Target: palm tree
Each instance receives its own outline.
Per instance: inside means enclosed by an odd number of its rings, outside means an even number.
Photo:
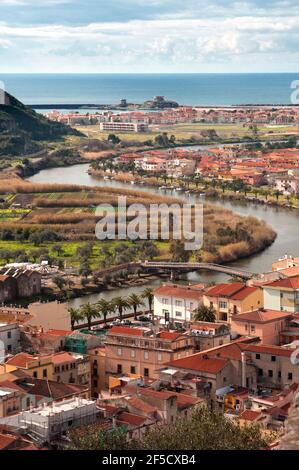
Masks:
[[[108,315],[113,312],[115,308],[112,302],[110,302],[104,299],[102,299],[97,303],[97,307],[98,305],[100,315],[103,316],[104,322],[106,325],[106,320]]]
[[[124,311],[129,308],[130,305],[129,304],[127,300],[121,297],[115,297],[113,301],[113,305],[115,309],[118,309],[119,315],[119,319],[122,320],[123,311]]]
[[[138,295],[133,293],[133,294],[130,295],[128,299],[128,304],[133,308],[134,312],[134,317],[136,321],[137,318],[137,311],[138,307],[143,306],[144,306],[144,303]]]
[[[80,310],[75,308],[69,308],[69,310],[68,310],[70,315],[71,325],[71,329],[74,330],[74,327],[76,323],[78,323],[84,318]]]
[[[81,313],[84,319],[85,317],[86,319],[88,324],[88,328],[90,331],[91,327],[91,323],[92,319],[99,316],[99,315],[94,305],[93,305],[88,302],[88,303],[83,305],[81,308]]]
[[[216,313],[213,307],[207,307],[203,305],[200,305],[194,312],[194,319],[197,321],[212,322],[214,323],[216,319]]]
[[[143,291],[142,296],[142,298],[147,299],[149,307],[149,311],[152,312],[152,306],[154,298],[153,290],[151,288],[147,288]]]

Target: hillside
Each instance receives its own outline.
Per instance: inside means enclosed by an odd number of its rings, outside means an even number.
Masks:
[[[0,104],[0,156],[11,156],[24,155],[39,151],[42,148],[41,141],[48,140],[57,140],[67,135],[81,135],[79,132],[61,123],[51,121],[26,106],[9,94],[5,92],[5,104]]]

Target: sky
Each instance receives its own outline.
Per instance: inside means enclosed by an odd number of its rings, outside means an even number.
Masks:
[[[192,73],[267,72],[298,72],[299,56],[299,0],[97,0],[0,0],[0,73],[159,73],[188,72]]]

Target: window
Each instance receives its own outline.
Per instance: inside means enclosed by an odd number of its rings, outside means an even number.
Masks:
[[[144,351],[144,359],[147,360],[148,360],[149,356],[149,352],[148,351]]]
[[[161,362],[163,358],[162,352],[161,354],[160,351],[157,355],[158,361]]]
[[[168,301],[168,298],[162,298],[162,304],[166,305],[166,304],[170,303]]]
[[[47,376],[47,369],[43,369],[43,378],[46,378]]]
[[[135,350],[131,350],[130,353],[131,358],[135,358],[136,354]]]
[[[268,377],[272,378],[273,376],[273,370],[268,370]]]
[[[119,348],[117,350],[117,355],[120,356],[122,355],[122,350],[123,349]]]
[[[94,379],[93,382],[93,387],[96,388],[98,387],[98,383],[97,379]]]
[[[144,375],[145,377],[149,377],[149,369],[148,368],[144,368]]]
[[[182,317],[182,312],[178,311],[175,312],[176,317]]]
[[[274,362],[276,361],[276,356],[271,356],[271,361]]]
[[[255,332],[255,325],[251,325],[251,332]]]
[[[288,380],[292,380],[293,378],[293,374],[289,372],[288,375]]]
[[[258,372],[258,374],[261,378],[263,375],[263,369],[259,369]]]
[[[256,359],[260,359],[260,354],[256,354]]]
[[[222,309],[227,309],[227,302],[223,301],[219,301],[219,308]]]
[[[245,324],[245,331],[248,331],[248,326],[249,325]]]
[[[193,304],[194,306],[193,302],[190,302],[190,308],[192,311],[193,308]]]
[[[135,366],[131,366],[130,370],[131,374],[136,374],[136,367]]]
[[[9,343],[9,345],[7,345],[7,351],[10,353],[12,351],[12,347]]]
[[[182,301],[178,300],[175,301],[175,306],[178,306],[176,307],[181,306],[182,306]]]
[[[117,372],[118,374],[122,374],[122,366],[123,365],[119,364],[117,366]]]
[[[33,377],[36,378],[37,378],[37,371],[34,371],[33,373]]]
[[[281,375],[281,371],[278,371],[278,378],[281,379],[282,373]]]
[[[11,331],[8,331],[7,336],[8,339],[11,339]]]

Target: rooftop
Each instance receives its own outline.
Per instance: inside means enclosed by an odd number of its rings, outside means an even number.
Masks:
[[[259,310],[251,311],[243,313],[236,315],[231,320],[236,322],[241,321],[241,322],[246,321],[260,323],[265,323],[277,321],[285,319],[292,317],[292,313],[288,312],[283,312],[275,310],[267,310],[261,309]]]

